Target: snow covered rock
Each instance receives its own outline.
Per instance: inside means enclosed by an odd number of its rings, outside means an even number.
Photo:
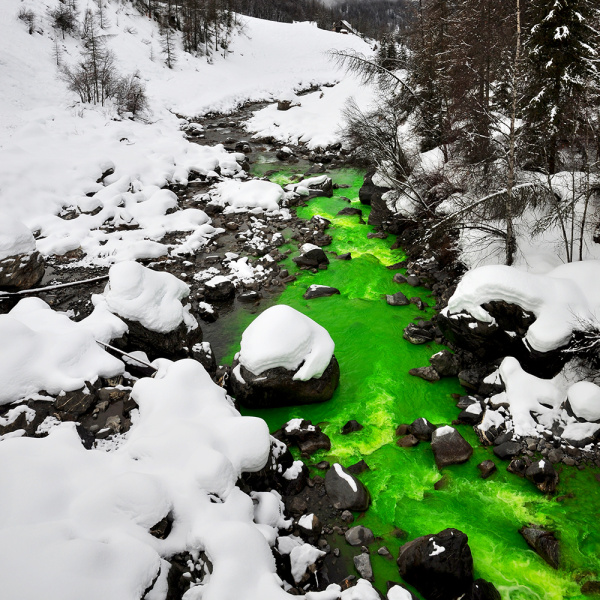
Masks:
[[[473,450],[471,446],[454,427],[445,426],[436,429],[432,434],[432,440],[431,445],[437,467],[440,469],[448,465],[464,463],[472,456]]]
[[[460,597],[468,591],[473,583],[473,560],[467,536],[457,529],[447,529],[437,534],[426,535],[415,539],[401,546],[397,562],[401,577],[408,583],[412,585],[428,600],[453,600]]]
[[[128,327],[127,340],[128,345],[144,352],[151,356],[182,357],[188,356],[191,348],[202,340],[202,332],[196,320],[190,312],[189,306],[181,303],[189,294],[189,286],[170,273],[154,271],[134,261],[125,261],[112,266],[109,272],[109,281],[102,295],[93,295],[92,300],[96,307],[103,307],[122,318]]]
[[[65,314],[54,311],[40,298],[24,298],[8,314],[0,315],[0,339],[11,341],[0,346],[0,381],[4,382],[0,388],[0,405],[9,403],[25,398],[42,390],[55,394],[81,389],[87,380],[93,382],[99,377],[111,377],[123,372],[124,364],[106,352],[96,343],[96,339],[109,340],[115,331],[112,314],[106,320],[98,319],[97,313],[79,322],[72,321]]]
[[[269,181],[255,180],[244,182],[233,180],[228,180],[220,183],[216,186],[214,200],[225,207],[224,213],[252,211],[250,212],[274,212],[279,210],[281,202],[284,196],[283,189],[278,185]]]
[[[323,250],[319,247],[313,244],[307,243],[300,248],[300,255],[292,260],[302,269],[309,269],[314,268],[325,269],[329,263],[329,260]]]
[[[290,420],[284,427],[273,434],[278,439],[284,441],[288,446],[296,445],[302,454],[310,455],[319,450],[331,450],[331,443],[329,437],[324,433],[318,425],[313,425],[310,421],[303,419],[296,418]]]
[[[582,381],[572,385],[567,392],[567,396],[570,407],[575,416],[585,421],[592,422],[596,422],[600,421],[600,387],[592,382]]]
[[[43,258],[36,248],[35,240],[29,228],[19,220],[15,219],[4,213],[0,213],[0,288],[9,291],[28,289],[34,287],[43,277],[45,270],[45,263]]]
[[[327,472],[325,480],[326,491],[334,507],[340,510],[365,511],[369,507],[371,499],[368,491],[362,483],[338,463],[334,463]]]
[[[533,463],[525,470],[525,478],[534,483],[539,490],[547,494],[553,494],[560,478],[558,474],[549,460],[541,460]]]
[[[240,352],[232,365],[232,374],[229,379],[230,393],[244,406],[264,408],[326,401],[331,398],[339,382],[339,366],[333,354],[335,345],[327,331],[307,316],[286,305],[279,305],[269,308],[257,317],[243,333]]]
[[[235,286],[229,278],[222,275],[217,275],[206,282],[205,287],[205,297],[210,302],[224,302],[232,299],[235,295]]]
[[[312,299],[324,297],[328,297],[336,294],[340,294],[340,290],[336,288],[328,286],[314,284],[309,286],[307,290],[303,295],[303,299]]]

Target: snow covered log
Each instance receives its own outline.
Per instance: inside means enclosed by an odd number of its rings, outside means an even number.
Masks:
[[[234,361],[229,384],[230,393],[243,405],[256,408],[268,408],[280,406],[322,402],[331,398],[339,382],[340,372],[338,362],[333,354],[335,345],[327,331],[305,315],[286,305],[277,305],[268,309],[255,319],[243,333],[240,352]]]

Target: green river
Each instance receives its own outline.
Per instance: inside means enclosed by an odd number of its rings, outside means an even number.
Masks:
[[[449,424],[459,413],[450,394],[465,392],[455,378],[429,383],[407,374],[410,368],[429,365],[428,358],[442,347],[433,343],[414,347],[402,338],[403,327],[415,319],[432,317],[433,308],[421,313],[414,305],[399,307],[388,306],[383,295],[402,291],[409,297],[417,295],[433,306],[434,302],[428,290],[395,284],[388,266],[403,259],[401,251],[390,249],[395,239],[366,239],[372,227],[358,223],[358,216],[336,217],[337,212],[349,204],[339,196],[346,196],[368,216],[369,207],[361,205],[357,199],[364,172],[353,169],[339,169],[333,173],[334,182],[351,186],[335,191],[334,198],[317,198],[296,212],[304,220],[318,214],[333,222],[327,231],[335,241],[324,250],[353,254],[350,262],[332,259],[328,269],[314,274],[302,270],[276,301],[301,311],[326,328],[334,339],[341,372],[340,386],[329,403],[251,412],[265,419],[273,432],[291,418],[302,417],[320,425],[333,442],[331,451],[314,454],[308,467],[324,459],[348,466],[364,458],[371,469],[360,476],[372,495],[372,507],[354,522],[371,528],[396,558],[401,545],[412,538],[454,526],[467,534],[474,558],[475,575],[493,582],[506,600],[584,598],[579,588],[585,581],[600,579],[600,486],[597,469],[562,468],[557,497],[544,497],[532,484],[506,471],[506,464],[495,457],[490,448],[480,446],[471,426],[457,427],[476,450],[468,463],[437,471],[429,443],[408,449],[396,446],[395,428],[422,416],[437,424]],[[517,529],[530,522],[555,531],[561,542],[562,568],[556,572],[528,547]],[[264,302],[258,307],[247,307],[224,316],[221,326],[225,339],[232,340],[221,362],[230,364],[244,329],[270,303]],[[400,581],[395,561],[376,555],[377,542],[371,552],[376,586],[384,592],[386,580]],[[308,301],[301,297],[311,283],[337,287],[342,294]],[[487,458],[496,461],[499,470],[488,479],[481,479],[476,465]],[[343,437],[339,431],[350,418],[359,421],[365,429]],[[287,184],[294,172],[289,169],[271,176],[276,183]],[[261,175],[274,166],[264,162],[255,166],[254,175]],[[282,264],[293,273],[297,271],[290,257]],[[446,484],[437,491],[433,486],[443,475]],[[406,532],[406,537],[396,538],[398,528]],[[283,246],[297,252],[296,244]]]

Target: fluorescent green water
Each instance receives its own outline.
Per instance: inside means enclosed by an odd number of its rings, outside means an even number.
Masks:
[[[252,412],[266,420],[273,431],[292,417],[303,417],[320,424],[332,441],[332,451],[315,455],[310,465],[324,459],[349,465],[363,458],[371,469],[360,477],[372,494],[373,505],[356,521],[372,528],[394,555],[405,540],[453,526],[467,533],[475,560],[476,576],[488,579],[499,588],[505,600],[581,598],[580,584],[587,579],[598,579],[600,543],[598,523],[600,508],[600,486],[593,470],[563,469],[559,493],[574,495],[561,502],[541,495],[531,484],[507,473],[500,460],[498,472],[486,481],[480,479],[476,464],[494,456],[489,449],[478,446],[472,427],[458,428],[476,450],[469,463],[437,471],[429,444],[423,443],[411,450],[397,447],[394,433],[396,426],[423,416],[436,424],[449,423],[458,415],[450,394],[464,392],[454,378],[432,384],[407,375],[409,368],[427,365],[429,357],[441,348],[433,344],[414,346],[402,339],[402,330],[411,320],[431,317],[431,309],[424,313],[413,307],[389,307],[383,295],[401,290],[408,296],[416,295],[433,304],[426,290],[392,283],[393,272],[385,267],[404,258],[399,251],[390,249],[394,238],[368,240],[366,234],[373,229],[358,223],[358,217],[336,217],[337,212],[348,205],[340,196],[348,196],[367,218],[368,210],[356,200],[363,173],[349,169],[335,172],[334,180],[353,187],[336,191],[335,198],[312,199],[308,207],[297,209],[300,217],[307,219],[318,213],[334,222],[328,231],[335,240],[326,250],[353,253],[351,262],[332,259],[328,269],[317,273],[299,272],[297,281],[287,287],[277,302],[293,306],[325,327],[334,339],[341,372],[341,383],[332,400],[324,404]],[[564,568],[556,572],[528,548],[517,529],[530,522],[552,528],[561,535]],[[230,362],[238,348],[242,331],[256,315],[239,311],[224,323],[224,331],[235,340],[224,362]],[[400,581],[395,562],[371,553],[378,589],[385,590],[385,580]],[[301,296],[312,282],[337,287],[342,295],[306,301]],[[364,430],[342,437],[339,430],[351,418],[364,425]],[[443,475],[448,482],[442,490],[434,490],[434,485]],[[398,539],[391,534],[396,527],[406,531],[406,538]],[[289,181],[290,171],[274,177],[280,184]],[[286,265],[295,273],[294,265],[289,258]]]

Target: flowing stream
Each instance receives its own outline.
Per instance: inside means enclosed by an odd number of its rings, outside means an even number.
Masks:
[[[600,578],[600,529],[598,525],[600,498],[598,469],[562,468],[558,497],[545,497],[529,482],[505,471],[507,465],[494,456],[490,448],[481,447],[471,427],[457,426],[476,451],[468,462],[438,471],[428,442],[409,449],[396,446],[395,428],[422,416],[437,424],[450,424],[459,412],[451,393],[465,394],[456,377],[431,384],[408,374],[410,368],[429,365],[428,358],[442,347],[432,343],[416,347],[402,338],[403,329],[410,321],[431,318],[434,309],[419,311],[416,306],[394,307],[387,305],[384,295],[402,291],[409,297],[417,295],[433,306],[434,301],[426,289],[395,284],[388,266],[403,259],[402,251],[390,249],[396,238],[368,239],[366,234],[375,229],[360,223],[357,216],[336,217],[339,210],[349,206],[344,196],[363,211],[365,222],[370,208],[357,201],[364,172],[354,169],[338,169],[332,173],[334,181],[351,187],[335,191],[334,198],[318,198],[296,211],[304,220],[318,214],[333,222],[327,231],[335,241],[324,250],[353,254],[350,262],[332,259],[328,269],[314,274],[303,270],[279,297],[256,306],[242,306],[218,320],[220,347],[216,351],[218,360],[229,365],[238,349],[242,332],[257,314],[275,302],[288,304],[323,325],[334,339],[341,372],[340,385],[332,400],[322,404],[245,412],[264,418],[273,432],[291,418],[302,417],[320,425],[332,441],[332,451],[316,453],[308,463],[309,468],[321,460],[338,461],[347,466],[364,459],[371,469],[359,476],[372,494],[372,507],[354,521],[371,528],[392,553],[394,561],[377,555],[377,542],[370,547],[376,586],[385,592],[387,580],[400,581],[395,561],[400,545],[416,537],[454,526],[467,534],[474,558],[475,575],[495,583],[505,600],[583,598],[581,583]],[[555,531],[561,542],[562,568],[556,572],[528,547],[517,529],[529,522]],[[312,283],[337,287],[342,295],[304,301],[302,295]],[[295,173],[303,172],[305,165],[293,165],[271,175],[271,180],[285,185]],[[476,465],[487,458],[496,462],[499,470],[488,479],[481,479]],[[345,436],[339,432],[349,419],[356,419],[365,429]],[[260,162],[254,166],[253,175],[261,175],[277,166],[269,162]],[[283,265],[293,273],[297,270],[290,258],[298,253],[296,243],[283,246],[295,250]],[[439,490],[433,487],[443,476],[444,482]],[[313,474],[324,474],[312,468]]]

